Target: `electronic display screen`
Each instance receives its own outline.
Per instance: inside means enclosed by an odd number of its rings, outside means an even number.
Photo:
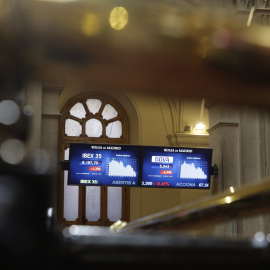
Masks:
[[[124,145],[112,145],[77,143],[71,143],[70,148],[69,175],[68,180],[68,185],[77,185],[98,186],[102,185],[111,186],[139,186],[140,168],[141,152],[142,146]]]
[[[177,188],[202,189],[210,189],[210,179],[212,156],[212,149],[196,148],[165,147],[146,146],[143,149],[142,173],[141,186],[144,187]]]

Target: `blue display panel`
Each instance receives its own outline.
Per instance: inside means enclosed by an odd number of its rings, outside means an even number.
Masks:
[[[71,185],[79,185],[98,186],[102,185],[113,186],[139,186],[140,163],[142,146],[122,145],[113,145],[73,143],[70,146],[70,162],[68,184]]]
[[[210,189],[210,179],[212,155],[212,149],[192,148],[166,147],[145,146],[143,149],[142,176],[141,187],[178,188],[201,189]]]

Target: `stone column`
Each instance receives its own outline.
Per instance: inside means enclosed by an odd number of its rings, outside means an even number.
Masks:
[[[212,104],[208,105],[209,115],[209,143],[211,148],[213,148],[213,163],[218,164],[218,176],[212,180],[212,193],[220,192],[234,186],[236,188],[246,183],[253,181],[258,181],[262,178],[269,175],[269,139],[267,135],[269,132],[269,112],[244,106],[235,107],[223,104]],[[244,218],[240,220],[235,220],[227,224],[216,227],[216,232],[219,236],[223,236],[237,238],[241,238],[251,237],[258,231],[269,232],[269,215],[263,215],[258,217]]]
[[[255,109],[256,108],[243,107],[241,110],[241,165],[241,183],[245,184],[252,181],[259,181],[269,175],[269,112],[265,110]],[[261,231],[267,234],[270,232],[269,223],[269,214],[256,216],[242,219],[242,224],[241,233],[243,238],[251,238],[256,232]]]
[[[53,177],[53,181],[51,189],[51,197],[53,209],[53,213],[55,221],[57,216],[57,186],[58,188],[57,181],[58,177],[57,173],[58,169],[58,135],[60,114],[59,111],[59,96],[64,87],[61,85],[57,85],[43,84],[42,91],[42,114],[41,137],[41,148],[45,150],[49,154],[50,160],[50,165],[52,172]]]
[[[33,107],[33,113],[29,129],[29,135],[27,141],[27,147],[28,151],[30,151],[34,149],[39,149],[41,146],[41,125],[42,103],[42,84],[39,82],[34,82],[32,81],[27,84],[25,88],[25,102],[24,100],[25,105],[29,105]]]
[[[227,189],[231,186],[240,186],[240,169],[241,165],[240,156],[239,112],[238,108],[217,104],[215,104],[208,106],[209,114],[209,144],[213,151],[212,163],[218,165],[218,173],[217,177],[212,177],[211,186],[211,190],[212,194],[220,192]],[[214,232],[219,236],[235,238],[239,232],[239,221],[233,221],[225,225],[216,226]]]
[[[213,164],[218,164],[218,174],[216,178],[212,180],[212,193],[216,193],[227,189],[231,186],[240,186],[240,150],[239,117],[239,113],[238,109],[234,107],[230,107],[223,105],[213,105],[208,108],[209,112],[209,144],[213,151]]]

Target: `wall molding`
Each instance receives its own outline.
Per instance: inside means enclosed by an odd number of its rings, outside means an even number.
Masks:
[[[176,134],[171,134],[167,136],[169,143],[170,146],[189,147],[209,147],[209,134],[199,134],[181,133],[174,133]]]
[[[208,129],[207,130],[208,134],[209,133],[213,131],[218,128],[223,127],[238,127],[239,125],[239,123],[231,122],[220,122],[218,123],[212,127]]]
[[[42,118],[58,118],[58,119],[63,115],[61,114],[42,114]]]
[[[50,91],[57,92],[61,93],[65,87],[65,85],[63,84],[59,84],[47,83],[43,83],[42,86],[42,90],[46,92]]]

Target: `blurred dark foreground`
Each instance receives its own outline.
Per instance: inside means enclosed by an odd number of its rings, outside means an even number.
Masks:
[[[258,233],[251,240],[227,240],[205,236],[195,236],[176,230],[160,230],[148,224],[146,230],[143,226],[124,232],[113,230],[109,227],[79,226],[75,225],[62,229],[57,227],[48,211],[50,207],[49,198],[50,175],[39,175],[30,171],[27,167],[15,168],[10,167],[0,176],[0,261],[1,269],[56,269],[60,267],[70,269],[74,268],[79,269],[137,269],[143,267],[160,267],[170,269],[177,267],[189,268],[198,267],[204,267],[212,269],[234,269],[243,267],[261,269],[270,269],[270,240],[268,236]],[[183,219],[195,219],[200,220],[200,211],[196,214],[196,209],[192,209],[196,215],[189,214]],[[247,199],[237,200],[237,205],[248,205]],[[212,207],[207,215],[211,218],[216,209]],[[263,196],[269,198],[269,192]],[[229,209],[224,209],[227,214]],[[175,225],[176,220],[172,219]]]
[[[154,14],[147,19],[135,8],[135,20],[141,26],[145,23],[149,27],[139,27],[130,22],[132,31],[126,35],[122,33],[112,34],[110,27],[101,28],[99,35],[94,37],[79,30],[78,21],[85,12],[84,6],[86,2],[79,6],[75,3],[63,6],[45,1],[4,1],[0,2],[0,47],[1,51],[0,68],[1,89],[0,98],[18,100],[19,90],[28,79],[48,80],[57,79],[64,80],[71,74],[79,75],[86,84],[90,80],[97,85],[117,86],[131,90],[168,93],[228,102],[245,103],[262,106],[269,106],[269,44],[265,44],[265,35],[269,30],[256,31],[253,27],[250,33],[240,27],[231,31],[230,22],[226,31],[218,31],[220,25],[210,20],[202,27],[201,20],[208,16],[196,14],[197,21],[186,19],[177,21],[185,24],[178,28],[173,26],[168,19],[171,9],[162,6],[163,15],[159,18]],[[30,165],[11,165],[1,160],[0,167],[0,269],[56,269],[60,268],[73,269],[135,269],[143,267],[181,268],[230,269],[243,268],[270,269],[270,238],[257,233],[251,240],[229,240],[200,236],[193,236],[172,230],[164,231],[153,229],[149,225],[147,230],[139,226],[131,232],[113,232],[108,228],[72,226],[64,229],[58,228],[48,211],[51,207],[50,196],[51,174],[36,171]],[[19,126],[14,128],[1,124],[0,142],[15,137],[24,140],[28,132],[26,122],[21,121]],[[94,0],[92,10],[98,14],[111,9],[115,2],[110,0],[108,6],[99,5]],[[269,193],[263,195],[258,214],[269,210]],[[234,211],[254,205],[253,200],[248,201],[246,197],[239,200]],[[225,39],[226,46],[217,46],[210,38],[214,32],[219,41]],[[210,217],[217,208],[213,207],[207,212]],[[180,32],[186,24],[185,35]],[[253,33],[258,33],[255,40]],[[256,201],[261,196],[258,192]],[[150,10],[148,5],[144,12]],[[223,216],[221,211],[217,217]],[[231,89],[228,85],[235,85]],[[199,214],[199,210],[193,209]]]

